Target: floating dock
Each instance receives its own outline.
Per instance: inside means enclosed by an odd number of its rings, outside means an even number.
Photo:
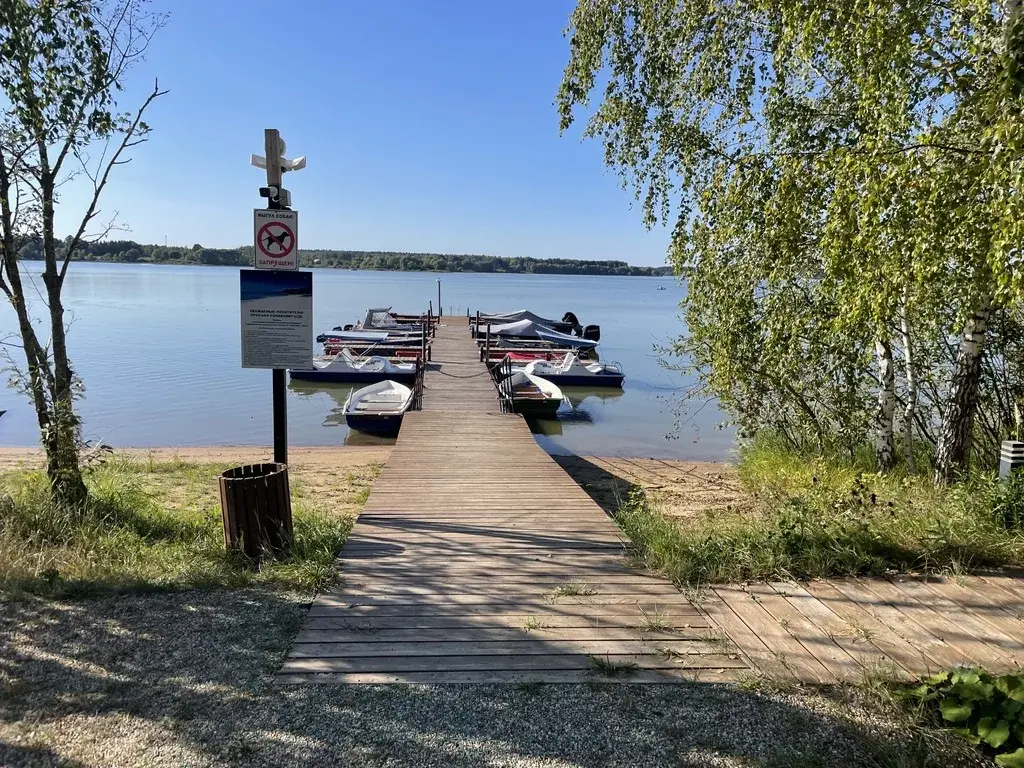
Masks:
[[[317,597],[277,677],[280,683],[678,682],[682,680],[733,681],[746,671],[746,664],[723,643],[710,619],[667,580],[629,566],[626,538],[611,519],[536,442],[522,416],[501,413],[496,390],[464,318],[456,316],[437,328],[423,386],[422,410],[407,413],[398,439],[341,554],[342,585]]]

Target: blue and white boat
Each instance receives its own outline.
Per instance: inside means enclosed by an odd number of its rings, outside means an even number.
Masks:
[[[312,369],[292,369],[289,374],[293,380],[360,383],[366,384],[387,380],[392,380],[410,384],[415,380],[417,369],[416,363],[395,363],[382,356],[373,356],[362,358],[356,356],[346,348],[334,355],[314,358]]]
[[[579,360],[576,355],[569,353],[560,361],[533,360],[524,366],[513,367],[513,371],[521,370],[525,373],[546,379],[560,386],[593,387],[623,387],[624,375],[621,365],[613,362],[594,362],[586,364]]]
[[[385,436],[393,436],[398,433],[404,414],[412,404],[413,390],[406,386],[395,381],[387,380],[372,384],[355,391],[350,394],[343,407],[347,425],[353,430]]]

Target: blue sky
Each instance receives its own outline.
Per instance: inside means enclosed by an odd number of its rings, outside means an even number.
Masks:
[[[617,176],[604,168],[600,143],[581,142],[579,128],[561,137],[553,101],[569,51],[562,33],[574,3],[564,0],[524,0],[515,3],[478,0],[393,0],[389,2],[310,0],[273,4],[259,0],[154,0],[152,7],[169,9],[172,18],[154,41],[147,59],[132,72],[122,106],[133,106],[156,76],[169,93],[152,106],[153,136],[115,176],[101,207],[131,229],[128,237],[145,242],[229,247],[251,242],[251,208],[263,206],[256,190],[266,178],[248,164],[249,152],[262,153],[262,128],[279,127],[290,156],[307,155],[308,168],[284,178],[300,216],[300,247],[470,253],[543,257],[614,258],[647,265],[663,264],[669,236],[665,230],[646,231],[631,193],[622,189]],[[79,192],[69,188],[65,201],[73,211]]]

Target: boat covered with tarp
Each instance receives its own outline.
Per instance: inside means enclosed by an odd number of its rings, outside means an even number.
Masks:
[[[538,322],[524,319],[519,321],[489,326],[489,335],[510,339],[538,339],[556,344],[563,347],[576,348],[592,348],[598,345],[598,341],[556,331]],[[482,329],[478,332],[486,333],[488,329]]]

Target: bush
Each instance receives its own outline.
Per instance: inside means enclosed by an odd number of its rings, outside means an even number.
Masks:
[[[1002,768],[1024,768],[1024,676],[1016,675],[993,676],[981,670],[969,669],[958,669],[931,677],[914,692],[915,696],[934,712],[937,718],[994,758],[996,765]]]
[[[807,578],[922,570],[969,570],[984,566],[1024,565],[1024,478],[1003,484],[990,475],[979,475],[962,484],[936,490],[926,478],[866,473],[855,464],[808,457],[779,450],[777,446],[756,444],[742,455],[739,473],[751,497],[744,510],[712,513],[683,520],[665,518],[637,491],[619,511],[615,518],[636,545],[636,552],[647,566],[661,570],[678,583],[753,580],[787,577]]]
[[[0,589],[68,596],[102,591],[170,589],[269,583],[315,590],[334,577],[334,559],[350,532],[353,516],[334,514],[301,498],[301,492],[293,493],[294,545],[289,557],[264,563],[258,568],[225,551],[215,478],[222,467],[175,462],[141,464],[114,459],[88,475],[89,494],[88,502],[78,509],[62,509],[50,499],[45,475],[38,472],[14,472],[0,478]]]

